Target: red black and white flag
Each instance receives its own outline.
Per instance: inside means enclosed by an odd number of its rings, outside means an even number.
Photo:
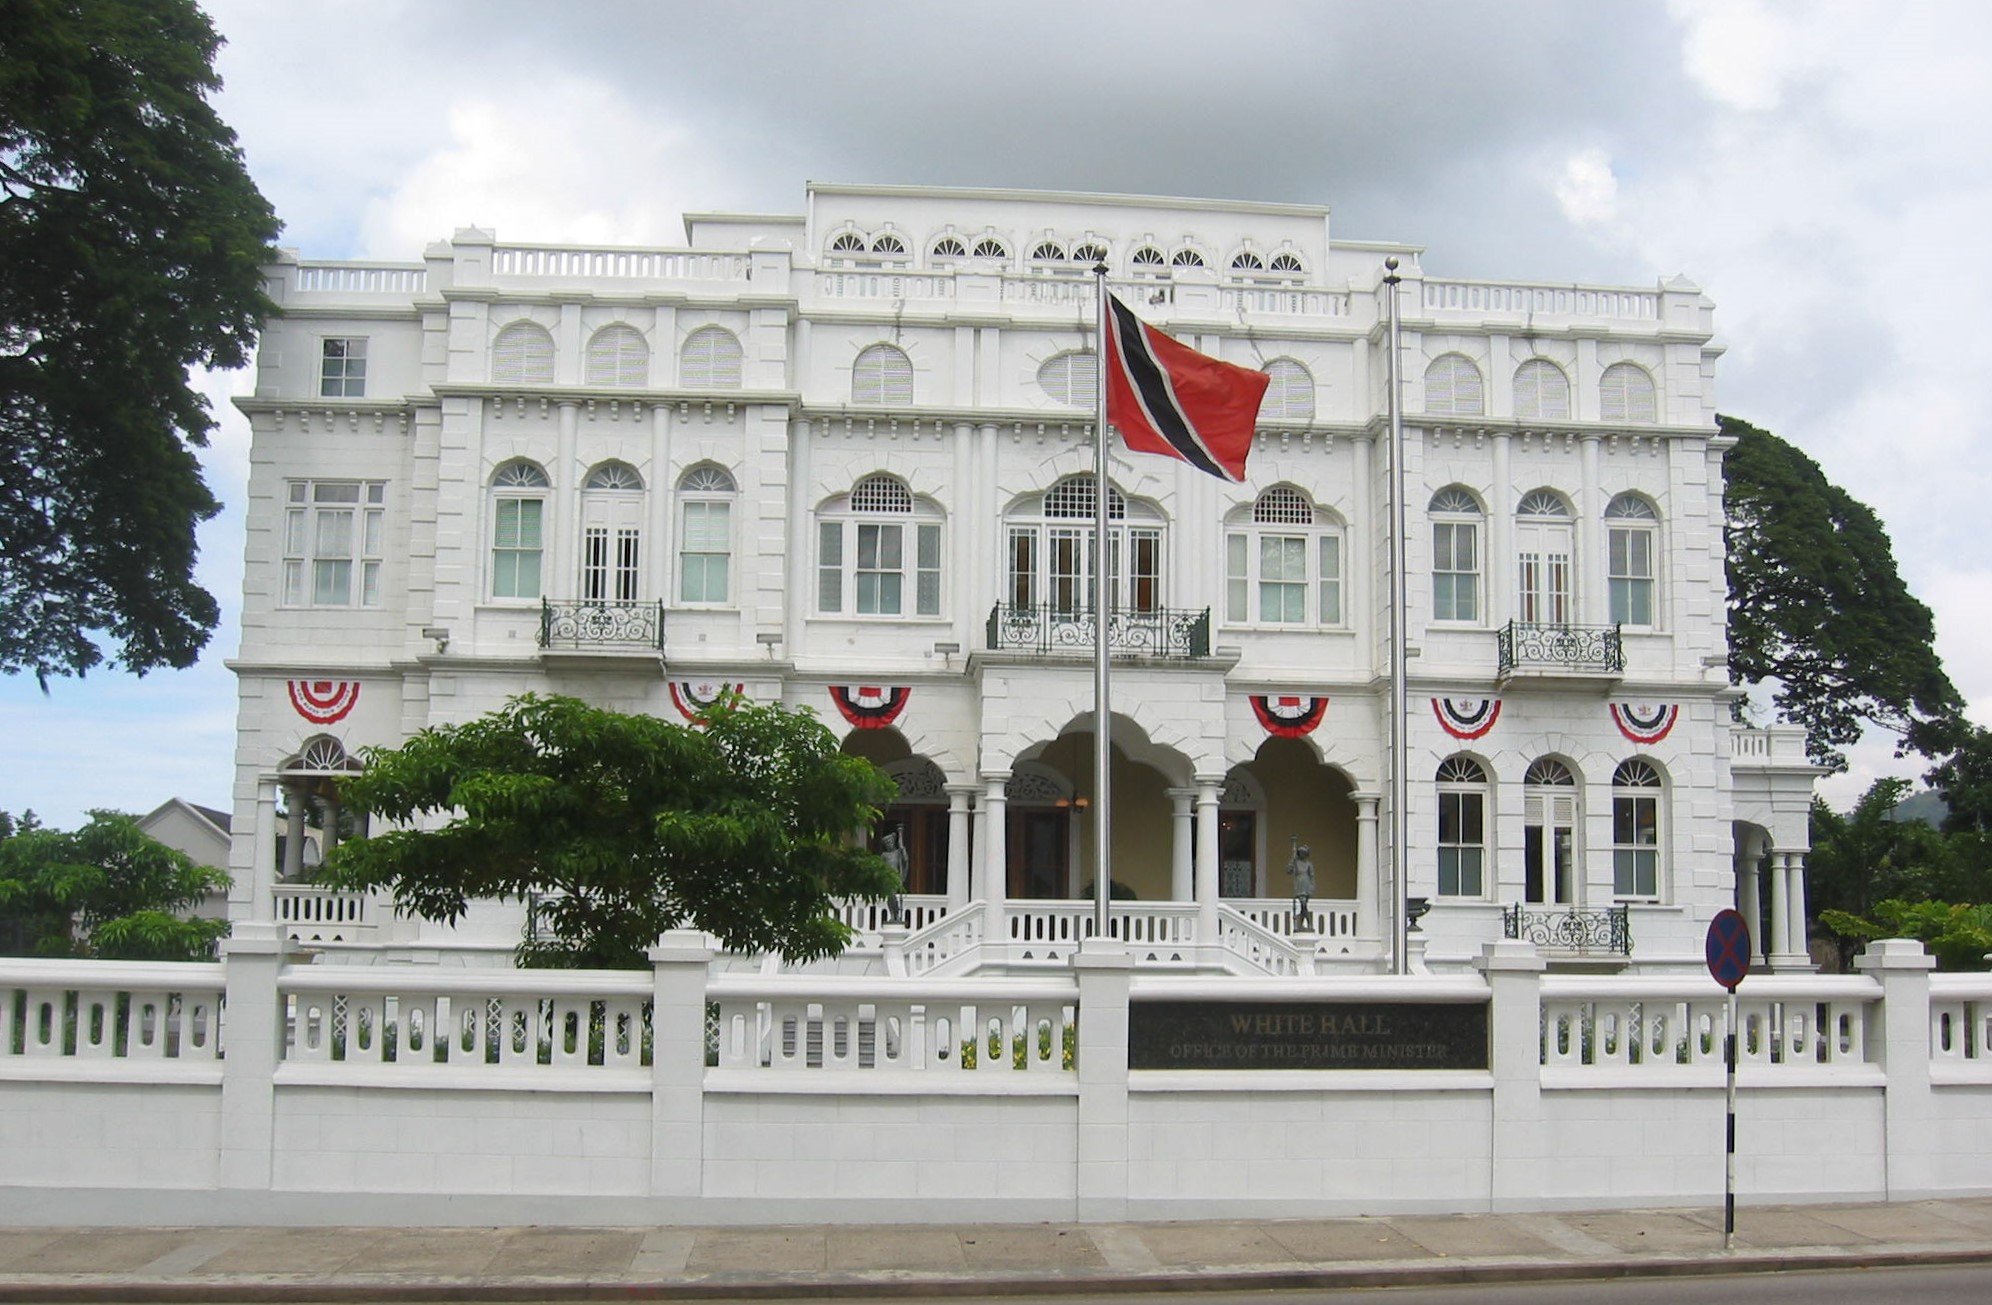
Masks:
[[[1117,297],[1106,295],[1105,341],[1107,417],[1130,450],[1176,457],[1205,472],[1235,483],[1243,481],[1260,405],[1271,378],[1264,373],[1205,356],[1142,322]]]

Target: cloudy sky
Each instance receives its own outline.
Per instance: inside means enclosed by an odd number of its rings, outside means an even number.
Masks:
[[[1979,722],[1992,725],[1992,551],[1977,528],[1992,497],[1992,448],[1981,415],[1991,371],[1992,153],[1979,134],[1992,113],[1992,5],[1771,0],[1506,0],[1502,3],[1008,3],[976,7],[914,2],[697,4],[605,0],[558,6],[532,0],[207,0],[223,37],[221,108],[287,229],[281,241],[308,256],[410,258],[460,225],[485,225],[512,239],[677,244],[683,209],[798,211],[805,180],[1082,189],[1328,204],[1334,237],[1418,242],[1434,275],[1640,284],[1684,272],[1714,296],[1722,339],[1721,408],[1793,439],[1884,517],[1911,587],[1937,611],[1940,650]],[[226,807],[231,779],[233,688],[247,430],[225,399],[248,388],[245,376],[207,380],[226,421],[205,462],[228,511],[204,530],[203,580],[224,602],[225,622],[198,668],[61,682],[0,681],[0,806],[68,824],[93,805],[145,811],[172,795]],[[1896,764],[1877,742],[1825,790],[1841,802]]]

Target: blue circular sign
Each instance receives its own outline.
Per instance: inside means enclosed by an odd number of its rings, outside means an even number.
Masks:
[[[1748,973],[1751,953],[1751,940],[1748,924],[1738,910],[1730,908],[1718,912],[1711,921],[1706,935],[1705,952],[1708,969],[1715,981],[1725,988],[1733,991]]]

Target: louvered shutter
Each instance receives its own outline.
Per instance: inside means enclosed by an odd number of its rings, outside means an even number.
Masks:
[[[1515,374],[1514,387],[1515,417],[1524,420],[1567,420],[1570,415],[1568,381],[1561,369],[1547,360],[1533,359],[1522,364]]]
[[[1291,359],[1275,359],[1264,368],[1271,381],[1260,411],[1262,417],[1275,420],[1311,421],[1314,417],[1315,399],[1313,378],[1303,365]]]
[[[1602,420],[1632,423],[1654,423],[1657,419],[1656,398],[1653,380],[1644,370],[1631,363],[1618,363],[1606,368],[1601,381],[1600,415]]]
[[[731,332],[719,327],[706,327],[692,333],[687,339],[682,351],[680,384],[685,388],[704,389],[739,389],[742,383],[742,346]]]
[[[584,363],[585,382],[592,386],[641,387],[648,383],[648,348],[640,333],[627,325],[605,327],[590,339]]]
[[[529,323],[515,323],[500,332],[492,348],[491,380],[497,384],[551,384],[554,377],[554,348],[552,338],[544,329]]]
[[[1436,415],[1481,415],[1484,411],[1484,397],[1482,379],[1478,369],[1472,361],[1459,354],[1445,354],[1428,366],[1425,379],[1426,395],[1425,412]]]
[[[903,352],[889,345],[873,345],[859,355],[853,370],[852,403],[865,406],[911,406],[913,402],[913,376],[910,360]]]

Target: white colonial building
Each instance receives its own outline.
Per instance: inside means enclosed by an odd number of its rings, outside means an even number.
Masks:
[[[1411,961],[1445,969],[1505,934],[1535,939],[1554,962],[1697,965],[1708,918],[1740,903],[1771,966],[1803,966],[1803,856],[1812,776],[1799,730],[1733,725],[1725,659],[1722,481],[1711,301],[1684,279],[1619,288],[1429,278],[1415,246],[1332,241],[1326,208],[1141,197],[813,185],[800,216],[688,215],[684,247],[521,246],[469,228],[409,263],[279,261],[254,396],[238,402],[253,424],[231,910],[352,959],[435,956],[500,963],[528,923],[525,903],[491,903],[450,932],[307,882],[319,847],[355,830],[330,785],[363,748],[478,715],[529,689],[675,718],[723,687],[808,708],[901,784],[888,818],[910,854],[910,935],[855,907],[860,965],[954,971],[1063,962],[1091,914],[1091,619],[1093,264],[1151,322],[1195,348],[1272,375],[1246,484],[1231,487],[1167,459],[1121,453],[1112,461],[1115,914],[1140,964],[1273,975],[1385,968],[1399,902],[1389,889],[1386,256],[1400,260],[1409,658],[1407,891],[1429,901]],[[1296,921],[1287,865],[1307,846],[1319,881],[1311,919]]]

